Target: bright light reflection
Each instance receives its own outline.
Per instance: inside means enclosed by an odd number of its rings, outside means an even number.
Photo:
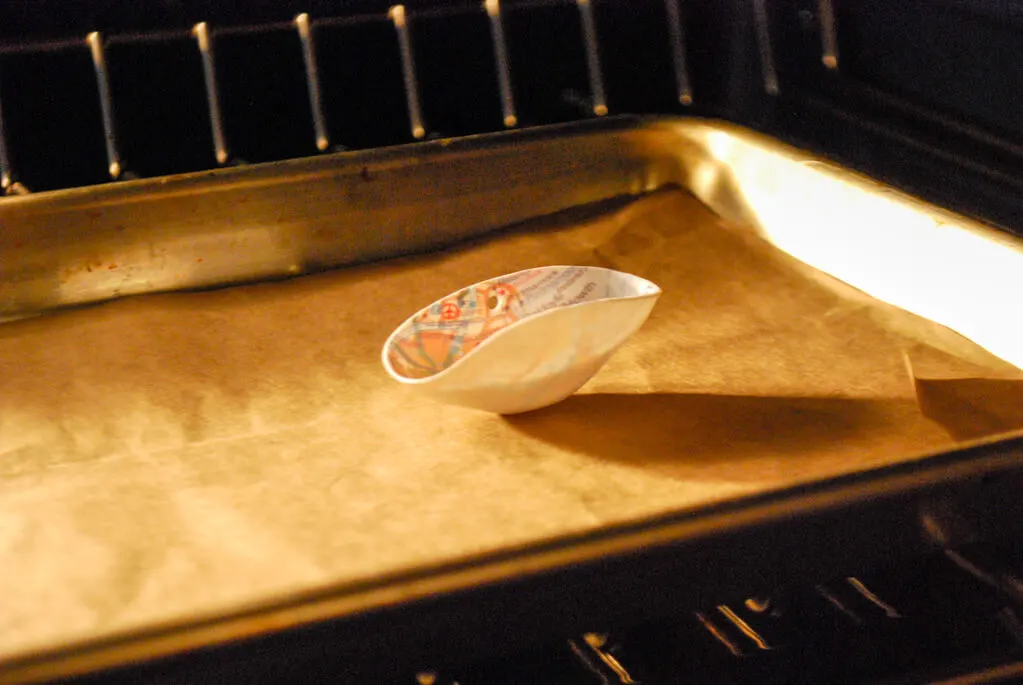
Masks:
[[[893,192],[836,178],[827,172],[825,163],[792,161],[744,142],[722,132],[712,132],[706,137],[711,153],[734,174],[736,188],[759,221],[762,232],[773,244],[801,261],[838,278],[876,298],[949,327],[1017,367],[1023,367],[1023,308],[1019,298],[1023,291],[1023,243],[983,228],[980,232],[966,228],[968,222],[938,218],[916,208]]]

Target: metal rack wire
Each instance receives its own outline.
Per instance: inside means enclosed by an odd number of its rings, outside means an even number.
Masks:
[[[424,670],[399,682],[420,685],[462,685],[527,682],[573,684],[604,683],[673,685],[677,683],[741,683],[1014,682],[1023,674],[1023,624],[1020,619],[1021,581],[1005,550],[990,549],[950,549],[904,564],[836,578],[680,612],[674,616],[634,626],[620,626],[574,635],[559,642],[536,646],[494,663],[446,664],[440,668]]]
[[[341,141],[332,140],[317,47],[319,29],[346,23],[384,20],[380,15],[317,18],[301,12],[288,24],[213,27],[204,20],[193,25],[189,36],[201,65],[212,166],[246,163],[244,156],[231,147],[230,125],[225,121],[223,79],[217,68],[220,40],[241,34],[294,33],[301,53],[303,88],[308,98],[308,134],[311,139],[310,153],[338,150]],[[15,54],[87,52],[92,64],[94,103],[81,103],[81,108],[97,107],[105,156],[105,173],[88,176],[91,182],[145,176],[124,153],[120,126],[124,95],[112,87],[109,46],[146,46],[182,39],[181,32],[155,32],[121,35],[92,31],[82,40],[0,46],[0,57]],[[545,1],[515,4],[514,11],[537,15],[532,21],[545,21],[539,10],[574,5],[584,55],[587,92],[582,95],[576,118],[599,117],[614,113],[605,91],[604,60],[623,56],[604,54],[591,0]],[[463,132],[438,132],[424,113],[423,90],[416,50],[416,13],[396,4],[385,14],[393,29],[394,47],[400,57],[408,130],[405,143],[436,135],[458,135]],[[501,118],[491,129],[514,128],[524,124],[516,94],[516,80],[530,77],[515,73],[512,56],[519,46],[508,38],[506,28],[507,10],[496,0],[484,0],[481,8],[487,18]],[[658,0],[667,23],[667,45],[662,46],[674,79],[675,99],[684,110],[695,104],[683,16],[680,0]],[[0,103],[0,187],[4,194],[27,194],[32,184],[11,151],[14,140],[9,126],[5,126],[5,113],[22,97],[20,93],[3,92]],[[749,0],[754,18],[764,92],[775,96],[781,89],[772,47],[767,0]],[[830,0],[818,0],[823,63],[830,69],[837,69],[838,61],[834,13]],[[93,160],[67,160],[67,164],[93,164]],[[351,64],[344,68],[359,70],[360,64]],[[181,79],[195,78],[183,73]],[[151,113],[155,119],[164,113]]]

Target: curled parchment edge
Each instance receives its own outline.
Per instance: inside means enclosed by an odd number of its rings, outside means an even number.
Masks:
[[[1023,370],[962,373],[948,372],[940,374],[930,373],[919,363],[915,363],[911,351],[905,348],[903,357],[918,406],[925,417],[940,424],[957,440],[982,439],[1023,430]]]

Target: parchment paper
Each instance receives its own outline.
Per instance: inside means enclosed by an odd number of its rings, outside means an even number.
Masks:
[[[199,293],[148,296],[0,327],[0,657],[163,621],[218,614],[258,600],[573,532],[913,458],[956,443],[948,429],[921,414],[905,355],[910,346],[940,369],[966,355],[979,370],[1008,372],[1004,364],[960,339],[961,355],[892,330],[892,311],[825,285],[746,232],[725,225],[688,194],[666,191],[599,214],[549,220],[442,253],[276,283]],[[459,287],[492,276],[542,264],[590,264],[628,271],[657,282],[665,292],[647,324],[579,395],[546,410],[509,419],[412,399],[382,371],[378,354],[385,338],[410,312]]]

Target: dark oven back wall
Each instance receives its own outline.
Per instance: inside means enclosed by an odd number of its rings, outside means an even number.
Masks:
[[[1023,231],[1023,117],[1023,0],[591,0],[602,93],[596,93],[587,58],[585,22],[577,0],[501,0],[501,13],[516,126],[533,126],[595,117],[600,104],[611,114],[683,114],[726,118],[815,150],[921,196],[1016,231]],[[386,0],[91,0],[0,0],[0,99],[9,163],[17,180],[34,191],[109,181],[103,125],[86,33],[101,32],[112,101],[112,123],[125,176],[155,176],[211,167],[413,142],[400,46]],[[490,21],[481,0],[407,0],[410,54],[416,66],[421,122],[427,136],[456,136],[504,129],[508,112],[503,109]],[[191,27],[205,20],[211,35],[225,155],[216,160],[202,64]],[[309,13],[323,119],[320,132],[314,128],[307,92],[305,55],[293,21],[302,12]],[[48,43],[43,52],[26,45]]]
[[[726,98],[730,117],[825,154],[915,194],[1023,235],[1023,116],[1023,1],[1011,0],[729,0],[735,11],[729,54],[734,66],[730,82],[736,84]]]
[[[413,143],[417,138],[457,136],[595,118],[603,114],[722,114],[715,70],[699,69],[689,83],[686,57],[714,64],[715,39],[700,28],[689,41],[669,30],[682,3],[591,0],[592,27],[576,0],[505,0],[499,4],[509,96],[504,98],[494,37],[498,29],[481,1],[410,0],[406,6],[407,54],[386,2],[363,0],[352,2],[198,3],[185,0],[77,2],[22,1],[0,0],[0,104],[7,157],[14,179],[33,192],[109,181],[105,128],[111,128],[122,178],[146,177],[347,150]],[[95,50],[84,39],[90,31],[99,31],[111,121],[104,123]],[[409,106],[406,58],[414,64],[416,113]],[[203,57],[193,27],[205,21],[209,50]],[[308,12],[308,45],[301,41],[295,16]],[[317,78],[319,102],[310,104],[310,72]],[[599,77],[591,69],[593,48],[598,56]],[[704,93],[697,105],[692,105],[692,88]],[[71,110],[79,114],[73,121],[63,115]],[[711,27],[715,17],[698,18]]]

